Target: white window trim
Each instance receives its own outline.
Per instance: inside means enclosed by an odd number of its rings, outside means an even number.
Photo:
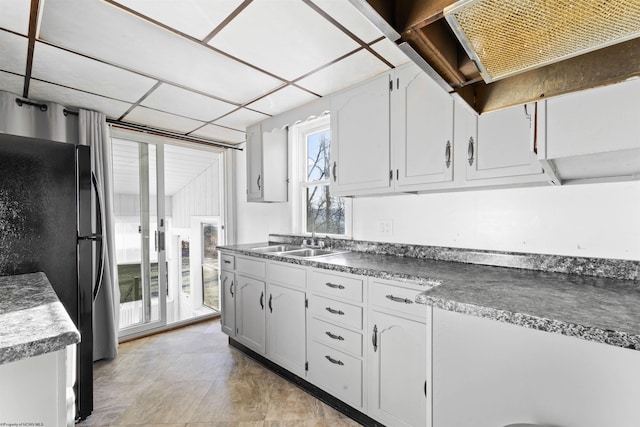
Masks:
[[[291,165],[293,189],[292,190],[292,209],[293,229],[296,234],[309,235],[313,234],[306,231],[306,208],[305,204],[306,198],[305,191],[308,186],[306,182],[306,162],[307,158],[306,147],[306,136],[313,133],[321,131],[330,127],[329,114],[294,125],[290,128],[292,144],[291,150],[292,154],[291,158],[293,164]],[[327,236],[339,238],[351,238],[352,232],[352,202],[350,198],[344,198],[345,204],[345,235],[316,233],[317,236]],[[330,185],[330,176],[326,180],[316,181],[312,185],[323,184]]]

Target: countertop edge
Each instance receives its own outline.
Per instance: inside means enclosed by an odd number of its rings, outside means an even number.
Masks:
[[[0,349],[0,365],[9,363],[57,351],[65,348],[70,345],[76,344],[80,342],[80,334],[76,331],[68,331],[52,337],[48,337],[33,341],[19,344],[6,348]]]
[[[501,322],[523,327],[562,335],[633,350],[640,350],[640,335],[592,327],[520,313],[499,309],[458,302],[446,299],[432,297],[423,292],[416,297],[415,302],[419,304],[427,305],[444,310]]]

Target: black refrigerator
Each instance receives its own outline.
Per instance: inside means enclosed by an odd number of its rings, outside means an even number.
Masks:
[[[91,153],[89,147],[51,141],[0,134],[0,275],[11,275],[43,271],[81,334],[81,341],[77,347],[76,404],[76,419],[85,419],[93,411],[93,331],[92,318],[93,302],[100,286],[102,267],[101,215],[95,179],[91,169]]]

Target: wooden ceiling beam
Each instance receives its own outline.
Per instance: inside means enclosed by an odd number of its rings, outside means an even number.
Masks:
[[[487,112],[563,94],[582,90],[604,85],[618,83],[635,76],[640,76],[640,37],[614,45],[543,67],[488,84],[479,82],[462,89],[456,89],[457,93],[469,103],[479,113]]]

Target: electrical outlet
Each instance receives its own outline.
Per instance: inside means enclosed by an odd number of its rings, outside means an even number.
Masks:
[[[392,221],[390,220],[378,220],[376,224],[376,230],[379,234],[390,235],[392,234]]]

